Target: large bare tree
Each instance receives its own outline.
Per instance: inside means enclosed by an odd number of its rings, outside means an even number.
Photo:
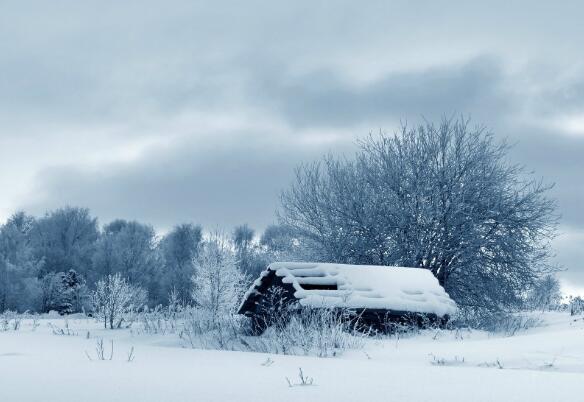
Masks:
[[[344,263],[395,265],[426,268],[430,270],[460,305],[493,309],[509,307],[520,303],[529,285],[543,272],[549,271],[550,242],[555,235],[557,221],[554,202],[545,195],[551,186],[543,183],[521,167],[507,160],[509,145],[498,141],[482,127],[470,127],[468,120],[443,120],[438,126],[430,123],[410,128],[405,126],[395,135],[371,135],[362,142],[354,159],[338,158],[330,155],[315,163],[299,166],[294,183],[282,195],[281,221],[295,230],[314,244],[322,260]]]

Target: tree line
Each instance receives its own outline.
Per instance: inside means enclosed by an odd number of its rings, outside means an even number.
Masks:
[[[167,305],[170,301],[188,305],[193,303],[193,293],[204,292],[206,288],[198,285],[211,281],[212,272],[204,271],[212,262],[223,260],[220,275],[232,267],[243,276],[255,277],[271,259],[291,258],[295,247],[290,230],[276,225],[268,227],[257,240],[253,229],[246,225],[237,226],[230,234],[212,233],[205,236],[201,226],[189,223],[177,225],[164,236],[158,236],[152,225],[119,219],[100,227],[87,208],[65,207],[50,211],[38,218],[22,212],[15,213],[0,228],[0,311],[9,310],[39,312],[57,311],[63,314],[92,310],[91,294],[100,280],[119,274],[128,284],[144,291],[144,303],[150,306]]]

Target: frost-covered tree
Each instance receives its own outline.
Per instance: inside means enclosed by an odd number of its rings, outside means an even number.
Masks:
[[[62,275],[63,291],[63,296],[64,298],[70,306],[70,312],[80,312],[84,309],[88,296],[88,290],[84,279],[74,270],[70,270]]]
[[[583,313],[584,311],[584,300],[582,297],[578,296],[575,297],[571,296],[569,300],[569,304],[570,312],[571,315],[578,315]]]
[[[161,302],[158,297],[159,279],[157,270],[160,264],[156,244],[156,235],[154,229],[150,226],[133,221],[117,220],[105,226],[96,246],[96,250],[93,256],[92,263],[93,267],[92,280],[115,273],[120,273],[130,284],[139,286],[147,290],[153,305]]]
[[[83,279],[72,269],[67,272],[50,272],[44,275],[41,280],[42,302],[41,307],[41,311],[46,312],[53,310],[61,314],[69,314],[82,311],[85,306],[88,296],[87,288]]]
[[[554,236],[557,222],[555,203],[546,196],[550,187],[535,179],[520,166],[510,163],[507,158],[509,147],[481,128],[471,128],[466,120],[444,120],[439,126],[429,123],[412,128],[406,127],[394,135],[371,136],[360,143],[360,147],[353,159],[329,156],[318,162],[298,167],[293,185],[282,194],[281,221],[313,245],[319,259],[333,262],[407,266],[429,269],[457,302],[463,306],[497,309],[521,305],[525,292],[544,271],[549,270],[550,242]]]
[[[202,240],[202,227],[191,224],[183,224],[177,226],[162,239],[160,246],[164,264],[160,285],[164,288],[163,293],[168,296],[172,294],[176,303],[187,304],[190,302],[192,290],[192,278],[194,267],[194,262],[198,255]]]
[[[260,239],[260,245],[265,256],[264,260],[268,262],[287,261],[305,261],[318,259],[318,257],[310,254],[310,247],[305,244],[307,240],[305,237],[299,235],[293,228],[283,225],[269,225],[263,233]]]
[[[195,305],[209,313],[213,322],[228,314],[234,313],[239,304],[246,285],[246,276],[237,268],[236,259],[232,247],[226,239],[219,235],[215,235],[205,242],[195,264],[195,272],[192,278],[193,282],[193,290],[192,297]]]
[[[64,272],[48,272],[41,278],[42,300],[41,311],[43,312],[56,311],[62,314],[71,313],[71,306],[65,295],[65,289],[63,281]]]
[[[562,297],[560,284],[557,278],[551,275],[547,275],[536,281],[535,282],[529,294],[527,302],[532,309],[538,309],[545,310],[557,308],[560,305]]]
[[[235,251],[236,262],[239,269],[242,272],[253,277],[257,276],[266,266],[266,254],[259,244],[254,240],[255,231],[246,224],[235,227],[233,234],[233,243]]]
[[[43,261],[36,257],[30,241],[30,232],[34,224],[34,218],[23,213],[19,212],[10,217],[6,223],[0,227],[0,312],[7,309],[19,311],[31,310],[36,311],[41,308],[41,283],[37,277],[43,265]]]
[[[84,208],[65,207],[50,212],[35,222],[31,230],[31,243],[38,258],[44,260],[43,274],[50,272],[63,272],[73,269],[85,276],[89,273],[91,266],[91,261],[94,250],[94,245],[98,238],[97,219],[91,217],[88,209]]]
[[[119,272],[113,275],[108,275],[97,282],[96,289],[92,295],[92,302],[95,310],[98,315],[104,322],[104,328],[108,328],[112,329],[120,327],[126,315],[140,309],[145,305],[147,297],[146,291],[140,287],[131,285]]]
[[[233,242],[235,249],[237,264],[241,272],[250,272],[251,268],[253,250],[254,246],[253,241],[255,231],[246,224],[235,227],[233,234]]]

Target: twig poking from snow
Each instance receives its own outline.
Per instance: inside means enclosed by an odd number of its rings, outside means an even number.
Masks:
[[[465,361],[464,357],[460,358],[456,356],[455,355],[453,359],[447,359],[442,357],[438,357],[430,353],[429,355],[432,359],[430,363],[433,365],[440,366],[451,366],[464,365]]]
[[[77,336],[77,332],[73,331],[69,326],[69,321],[65,318],[64,327],[60,328],[52,324],[53,323],[48,323],[49,328],[51,328],[52,332],[55,335],[68,336]]]
[[[493,362],[484,362],[479,364],[478,366],[481,367],[493,368],[504,369],[504,367],[502,363],[501,363],[499,359],[497,359]]]
[[[285,377],[289,387],[304,386],[310,386],[314,385],[314,379],[311,377],[305,376],[302,369],[303,368],[299,368],[299,372],[298,376],[299,378],[299,382],[294,383],[296,382],[291,381],[288,377]]]
[[[555,368],[555,357],[554,360],[550,362],[545,362],[541,367],[541,369],[551,369]]]
[[[96,340],[96,345],[95,350],[97,358],[97,360],[103,360],[101,361],[108,360],[113,360],[114,350],[114,343],[112,339],[111,342],[111,346],[110,353],[109,357],[106,357],[105,351],[104,342],[102,338],[100,338]],[[93,361],[86,350],[85,353],[89,360]]]
[[[262,364],[261,362],[261,365],[267,367],[271,366],[274,362],[269,356]]]
[[[105,360],[104,353],[103,338],[102,340],[101,338],[96,341],[96,353],[99,360]]]
[[[127,362],[131,362],[133,361],[135,357],[134,350],[134,346],[132,346],[128,353],[127,360]]]

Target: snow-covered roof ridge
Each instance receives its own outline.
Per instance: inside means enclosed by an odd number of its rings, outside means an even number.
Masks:
[[[294,296],[303,306],[384,309],[395,311],[435,314],[439,316],[452,315],[457,308],[455,303],[441,286],[431,272],[425,269],[401,267],[356,265],[320,263],[278,262],[270,264],[255,282],[245,296],[244,300],[256,293],[264,278],[272,271],[286,283],[292,285],[295,291]]]

